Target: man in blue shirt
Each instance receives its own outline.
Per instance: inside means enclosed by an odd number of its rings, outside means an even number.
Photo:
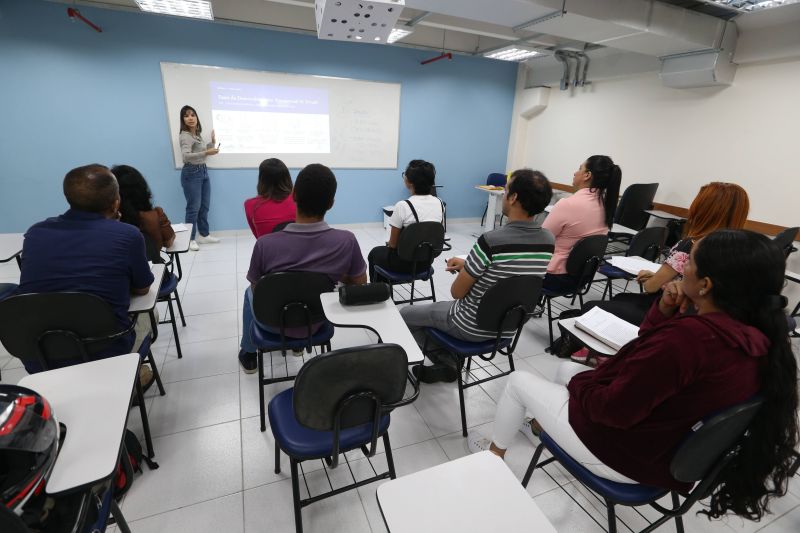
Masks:
[[[137,227],[119,222],[119,188],[116,179],[107,167],[97,164],[74,168],[64,177],[63,190],[70,207],[64,214],[33,225],[27,232],[24,239],[20,283],[17,293],[70,292],[82,292],[95,294],[111,304],[122,330],[131,325],[128,311],[131,294],[146,294],[154,279],[146,256],[144,239]],[[144,336],[136,336],[136,347],[132,332],[93,357],[100,358],[128,353],[137,348]],[[27,363],[26,368],[30,374],[42,370],[36,363]]]

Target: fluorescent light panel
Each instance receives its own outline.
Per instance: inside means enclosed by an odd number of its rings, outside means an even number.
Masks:
[[[213,20],[212,6],[210,1],[202,0],[135,0],[141,10],[147,12],[194,18]]]
[[[412,33],[412,30],[408,29],[394,28],[391,32],[387,40],[387,43],[393,43],[399,40],[404,38]]]
[[[539,51],[512,46],[507,47],[484,54],[484,57],[494,59],[509,61],[523,61],[534,56],[539,55]]]
[[[756,11],[766,9],[779,7],[785,5],[797,3],[799,0],[713,0],[715,3],[737,8],[744,11]]]

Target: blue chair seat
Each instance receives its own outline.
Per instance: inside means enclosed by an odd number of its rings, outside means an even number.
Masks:
[[[426,281],[433,275],[434,271],[433,267],[431,267],[427,270],[420,272],[415,276],[409,273],[403,273],[391,271],[379,266],[375,266],[376,273],[385,279],[395,282],[410,282],[413,280],[421,280]]]
[[[11,283],[0,283],[0,300],[4,299],[10,296],[15,292],[18,287],[18,285]]]
[[[609,278],[616,279],[633,279],[635,276],[625,271],[614,266],[609,264],[606,264],[599,267],[598,272],[603,275]]]
[[[435,328],[426,328],[427,334],[438,343],[453,352],[465,356],[479,355],[493,352],[495,344],[495,339],[478,342],[467,341],[453,337]],[[502,338],[497,348],[507,348],[512,342],[513,338]]]
[[[333,443],[333,432],[325,431],[317,431],[300,425],[295,418],[293,408],[293,387],[276,395],[269,403],[268,414],[272,431],[277,443],[284,452],[297,459],[307,459],[325,457],[331,454]],[[340,431],[340,450],[346,451],[371,442],[372,424],[365,424]],[[383,435],[388,429],[391,417],[387,414],[381,418],[378,436]]]
[[[555,459],[580,481],[593,491],[617,503],[633,506],[647,504],[660,498],[669,493],[666,489],[644,485],[615,482],[595,475],[574,459],[556,444],[546,433],[542,432],[539,438]]]
[[[282,347],[280,334],[268,331],[260,327],[254,322],[252,325],[250,332],[253,343],[263,351],[269,351],[278,350]],[[311,336],[311,344],[315,346],[327,344],[334,335],[334,327],[330,322],[325,321],[316,333]],[[301,349],[307,346],[307,339],[303,338],[295,339],[286,336],[284,346],[288,349]]]
[[[164,277],[160,286],[158,296],[159,299],[163,299],[167,298],[170,294],[176,290],[178,282],[178,278],[173,273],[167,272]]]

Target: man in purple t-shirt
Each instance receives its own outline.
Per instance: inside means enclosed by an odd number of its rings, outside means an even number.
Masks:
[[[264,275],[276,272],[293,271],[315,272],[328,275],[333,282],[342,282],[346,284],[366,284],[366,264],[355,236],[349,231],[333,229],[324,221],[324,214],[333,206],[337,183],[335,177],[329,168],[320,164],[312,164],[305,167],[297,176],[292,194],[297,207],[296,222],[290,224],[282,231],[261,236],[255,244],[247,277],[253,286]],[[240,364],[246,373],[253,373],[257,371],[256,345],[251,340],[250,329],[254,319],[252,307],[252,286],[245,291],[243,311],[243,333],[239,355]]]

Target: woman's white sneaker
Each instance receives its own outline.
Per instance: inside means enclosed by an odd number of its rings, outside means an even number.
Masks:
[[[198,235],[196,239],[197,242],[203,244],[209,244],[221,242],[219,238],[213,237],[210,235],[202,236],[204,235]]]
[[[490,451],[491,440],[480,435],[468,437],[467,442],[467,448],[470,453],[479,453],[483,451]]]
[[[199,246],[196,240],[191,240],[189,244],[189,250],[196,251],[200,250],[199,249]]]

